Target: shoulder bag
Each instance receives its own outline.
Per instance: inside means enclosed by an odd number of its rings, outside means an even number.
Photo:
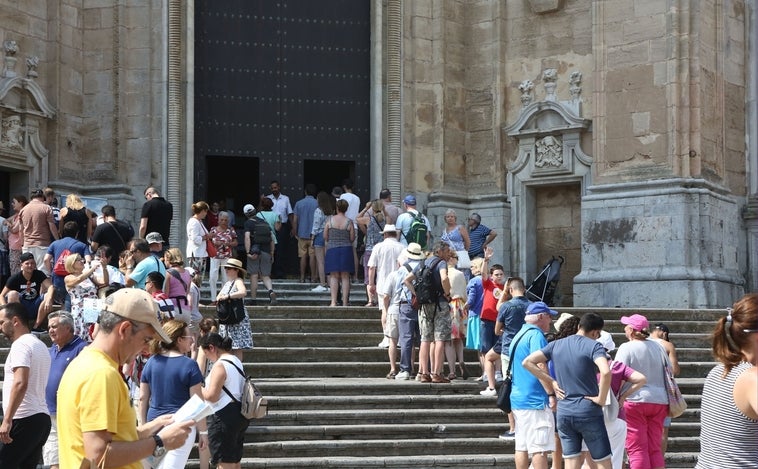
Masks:
[[[498,391],[496,406],[506,413],[511,413],[511,404],[510,397],[512,389],[512,373],[513,361],[510,359],[506,375]],[[513,346],[513,350],[515,351],[517,346],[520,341],[526,334],[525,332],[516,340]]]
[[[687,408],[687,404],[680,391],[668,362],[665,349],[663,349],[662,360],[664,371],[664,382],[667,393],[669,410],[668,416],[674,418],[681,416]]]
[[[236,325],[243,321],[245,317],[244,299],[240,298],[235,299],[229,298],[230,299],[218,301],[216,306],[217,316],[220,324],[227,325]],[[230,295],[233,283],[230,286],[228,294]]]

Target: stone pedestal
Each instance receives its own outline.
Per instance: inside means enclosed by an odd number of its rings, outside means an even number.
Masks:
[[[723,188],[701,179],[674,178],[590,187],[582,202],[582,271],[574,280],[575,306],[713,308],[730,306],[744,291],[744,280],[739,269],[741,253],[745,252],[740,232],[740,215],[737,200]]]

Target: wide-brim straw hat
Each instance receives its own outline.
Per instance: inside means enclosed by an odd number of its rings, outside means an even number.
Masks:
[[[233,258],[229,258],[223,267],[226,268],[233,268],[239,270],[241,275],[244,275],[246,272],[245,268],[244,268],[242,263],[240,260]]]

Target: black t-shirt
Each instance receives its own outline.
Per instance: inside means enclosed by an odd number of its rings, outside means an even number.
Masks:
[[[114,254],[108,264],[118,268],[119,254],[126,249],[125,245],[134,235],[133,228],[125,222],[117,220],[114,222],[105,222],[97,226],[92,236],[92,241],[100,246],[107,245],[114,250]]]
[[[258,246],[261,252],[271,253],[271,229],[269,223],[256,215],[253,217],[246,220],[244,224],[244,231],[250,233],[251,252],[253,250],[253,246]],[[266,232],[263,227],[267,230],[268,238],[261,242],[257,240],[255,235],[257,226],[259,232]]]
[[[87,235],[88,235],[87,229],[90,221],[86,208],[77,209],[73,209],[66,207],[67,213],[59,222],[59,226],[64,226],[66,222],[72,221],[76,222],[79,228],[76,237],[76,239],[88,245]]]
[[[27,281],[22,272],[17,273],[9,278],[5,286],[11,290],[19,292],[22,298],[31,301],[35,301],[40,294],[41,287],[47,277],[41,270],[34,270],[32,273],[31,279]]]
[[[146,235],[152,232],[156,232],[160,233],[165,243],[169,243],[170,227],[173,214],[173,205],[161,197],[155,196],[143,205],[141,214],[141,218],[147,218],[147,227],[144,235]]]

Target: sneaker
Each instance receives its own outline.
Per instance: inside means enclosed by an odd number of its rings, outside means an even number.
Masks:
[[[503,376],[501,371],[496,371],[495,376],[495,380],[498,384],[499,383],[503,381]]]
[[[499,439],[506,440],[510,440],[515,439],[515,432],[508,431],[498,436]]]
[[[276,305],[277,303],[277,297],[276,293],[272,290],[269,291],[269,296],[270,304],[272,305]]]
[[[407,371],[401,371],[395,376],[395,380],[409,380],[410,378],[410,373]]]
[[[318,285],[310,290],[313,292],[321,293],[325,292],[328,292],[329,290],[328,288],[321,285]]]
[[[378,345],[379,348],[388,349],[390,345],[390,343],[389,338],[385,336],[381,342]]]
[[[480,391],[480,395],[488,397],[496,397],[497,395],[497,390],[488,387],[484,390]]]
[[[482,374],[482,375],[476,378],[475,381],[480,382],[486,382],[487,380],[486,374]]]

